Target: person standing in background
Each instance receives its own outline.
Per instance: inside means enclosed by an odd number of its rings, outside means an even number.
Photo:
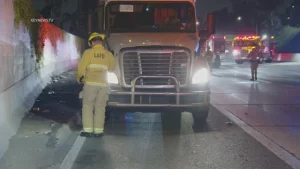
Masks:
[[[248,57],[250,60],[251,76],[253,78],[249,79],[252,81],[257,80],[257,71],[261,54],[258,47],[257,46],[249,53]]]

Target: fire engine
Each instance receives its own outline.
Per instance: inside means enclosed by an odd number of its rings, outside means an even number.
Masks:
[[[260,57],[260,63],[267,62],[271,62],[272,60],[272,52],[270,47],[271,43],[270,42],[270,38],[268,38],[264,36],[261,39],[261,36],[239,36],[235,37],[232,44],[233,48],[233,53],[232,51],[233,58],[237,64],[242,64],[249,59],[247,57],[254,47],[258,46],[262,54],[262,57]]]
[[[214,59],[213,57],[214,63],[214,67],[215,67],[219,68],[221,64],[221,56],[224,56],[225,52],[225,50],[226,36],[224,35],[214,34],[212,35],[211,35],[209,39],[206,41],[206,45],[210,47],[210,49],[214,54]]]
[[[195,0],[154,0],[150,1],[138,0],[107,0],[103,5],[102,10],[103,22],[101,26],[106,35],[105,47],[114,53],[117,63],[117,68],[115,72],[108,74],[108,78],[111,88],[110,96],[107,105],[107,112],[161,112],[164,114],[168,113],[172,115],[180,113],[184,111],[191,112],[194,118],[194,124],[198,124],[206,119],[208,115],[210,102],[210,96],[209,81],[210,77],[209,68],[206,61],[202,58],[197,56],[196,51],[199,41],[199,34],[196,27]]]

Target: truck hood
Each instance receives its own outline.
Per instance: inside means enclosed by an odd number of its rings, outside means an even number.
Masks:
[[[189,49],[191,50],[189,51],[194,51],[196,46],[198,45],[198,38],[196,34],[190,33],[112,33],[108,39],[108,42],[111,49],[112,50],[116,53],[118,53],[120,49],[127,47],[146,46],[178,46],[185,47]]]

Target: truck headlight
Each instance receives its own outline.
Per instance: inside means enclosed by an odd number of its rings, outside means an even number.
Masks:
[[[238,50],[233,50],[233,56],[236,56],[240,54],[240,51]]]
[[[117,77],[115,73],[108,72],[107,77],[108,79],[108,83],[111,84],[118,84],[119,82]]]
[[[192,84],[196,84],[207,83],[209,80],[209,73],[207,69],[205,68],[203,68],[199,70],[193,75],[192,82]]]

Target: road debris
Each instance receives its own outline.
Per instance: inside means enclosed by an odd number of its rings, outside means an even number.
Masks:
[[[54,94],[56,93],[53,91],[49,91],[48,93],[49,95]]]
[[[38,107],[31,109],[34,111],[40,111],[40,108]]]
[[[233,125],[233,124],[234,123],[230,122],[225,123],[230,126]]]

